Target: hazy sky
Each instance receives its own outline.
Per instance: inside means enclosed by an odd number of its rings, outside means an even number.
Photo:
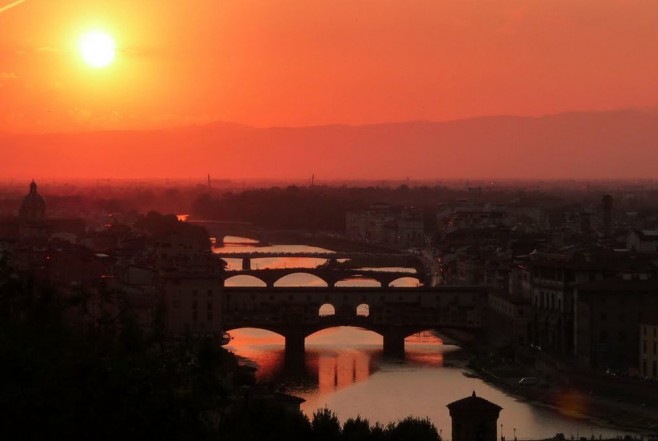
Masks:
[[[167,127],[217,120],[261,126],[281,125],[292,126],[338,123],[353,124],[424,119],[441,120],[492,114],[536,115],[573,110],[595,110],[658,105],[658,1],[606,0],[109,0],[0,0],[0,133]],[[104,69],[92,69],[82,62],[76,47],[81,34],[96,27],[113,34],[119,48],[115,63]]]

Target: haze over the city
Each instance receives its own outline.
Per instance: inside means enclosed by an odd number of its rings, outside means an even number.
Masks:
[[[324,179],[475,178],[651,178],[657,144],[658,54],[658,2],[621,0],[468,2],[426,0],[405,4],[393,0],[336,2],[295,0],[259,2],[197,0],[192,2],[70,0],[66,2],[26,0],[0,3],[0,139],[3,158],[0,172],[11,178],[114,177],[118,178],[203,176],[207,173],[228,178],[298,178],[315,173]]]

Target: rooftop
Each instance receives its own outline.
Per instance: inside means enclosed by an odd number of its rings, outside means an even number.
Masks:
[[[468,397],[455,401],[447,405],[451,413],[456,410],[456,411],[483,412],[490,412],[494,411],[499,412],[503,408],[487,400],[477,396],[474,390],[472,395]]]

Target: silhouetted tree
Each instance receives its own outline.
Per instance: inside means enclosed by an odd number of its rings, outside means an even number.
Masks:
[[[236,407],[224,417],[220,425],[219,438],[224,441],[277,441],[281,440],[292,441],[308,441],[313,439],[309,421],[303,414],[289,411],[274,403],[257,400],[250,400],[243,403]]]
[[[346,421],[343,426],[342,435],[342,439],[345,441],[366,441],[371,439],[371,429],[369,423],[367,419],[361,419],[360,416],[355,419],[351,418]]]
[[[312,428],[313,440],[318,441],[336,441],[341,439],[341,425],[336,415],[330,410],[326,408],[318,409],[314,414],[311,423]]]
[[[391,441],[406,441],[410,440],[419,441],[440,441],[441,439],[435,426],[427,418],[423,419],[408,417],[399,422],[395,425],[389,427],[387,431],[388,435],[387,439]]]

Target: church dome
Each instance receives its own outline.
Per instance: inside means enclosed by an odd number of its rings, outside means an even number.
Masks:
[[[30,186],[30,192],[23,199],[19,212],[19,218],[23,221],[33,222],[37,221],[41,221],[44,219],[46,206],[45,202],[41,195],[38,194],[37,189],[37,185],[33,180]]]

